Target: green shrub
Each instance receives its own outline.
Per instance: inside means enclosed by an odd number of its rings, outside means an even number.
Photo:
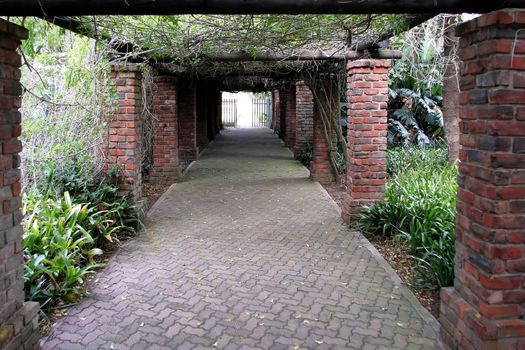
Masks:
[[[307,146],[307,150],[304,152],[300,152],[295,155],[295,159],[297,160],[306,167],[309,168],[311,161],[312,163],[313,157],[313,149],[312,145],[308,144]]]
[[[419,169],[423,167],[443,168],[448,166],[447,152],[446,147],[442,145],[438,145],[437,147],[427,148],[410,147],[406,148],[400,147],[388,148],[387,153],[387,174],[389,177],[393,177],[404,171],[411,169]]]
[[[385,201],[379,202],[366,209],[362,216],[357,223],[358,228],[371,234],[392,237],[406,244],[416,260],[420,274],[415,284],[422,287],[440,287],[452,285],[453,281],[453,272],[455,215],[456,211],[455,207],[457,184],[457,166],[452,166],[443,160],[444,150],[428,149],[397,149],[389,152],[389,156],[393,155],[394,159],[389,159],[389,165],[391,177],[387,185]]]
[[[297,160],[306,167],[309,168],[311,163],[313,159],[313,147],[309,144],[306,151],[295,154],[295,159]],[[346,162],[345,153],[340,149],[338,149],[336,157],[336,165],[340,173],[344,173],[346,170]]]
[[[51,192],[46,195],[41,195],[35,190],[25,193],[23,197],[23,208],[24,250],[25,262],[24,275],[26,299],[39,301],[43,308],[52,306],[60,300],[67,302],[76,301],[83,292],[86,276],[92,273],[94,269],[102,265],[96,262],[95,256],[103,254],[102,248],[109,243],[117,242],[120,235],[133,233],[139,221],[135,208],[126,197],[117,196],[115,187],[102,180],[97,188],[71,196],[69,192],[64,192],[60,197]]]

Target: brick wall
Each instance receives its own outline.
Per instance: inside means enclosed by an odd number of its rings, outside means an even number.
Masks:
[[[327,140],[325,131],[319,111],[317,102],[314,102],[313,109],[313,158],[310,167],[310,177],[313,181],[317,181],[325,186],[335,182],[334,172],[329,160],[329,153],[335,151],[335,147],[329,145]]]
[[[384,60],[363,59],[348,63],[347,70],[348,127],[347,158],[347,194],[344,199],[342,215],[347,222],[358,213],[363,205],[368,205],[384,196],[386,180],[387,114],[388,88],[388,72],[391,62]]]
[[[20,209],[21,203],[20,194],[21,190],[20,177],[20,153],[22,146],[18,138],[21,134],[21,117],[20,112],[22,88],[20,84],[20,74],[21,58],[16,51],[22,40],[27,38],[28,32],[21,27],[0,19],[0,140],[1,144],[0,165],[0,200],[2,205],[0,209],[0,349],[35,349],[39,338],[38,321],[38,303],[24,302],[23,265],[22,229],[20,222],[22,217]]]
[[[206,115],[207,133],[208,140],[211,141],[215,138],[215,118],[214,113],[215,109],[214,104],[213,89],[210,85],[206,85],[205,90]]]
[[[207,111],[206,100],[206,90],[203,84],[197,84],[197,104],[196,108],[197,118],[197,145],[200,152],[206,147],[209,141],[207,134],[207,119],[206,115]]]
[[[296,114],[297,118],[296,125],[296,138],[295,142],[294,153],[299,153],[307,151],[308,146],[312,147],[313,141],[313,98],[312,93],[308,87],[304,82],[301,81],[296,83]]]
[[[178,81],[176,77],[168,76],[159,76],[154,79],[155,86],[153,100],[153,107],[156,117],[153,121],[153,143],[152,147],[153,161],[149,176],[149,181],[153,183],[170,183],[175,181],[179,175],[178,139],[177,100],[177,85]]]
[[[106,169],[110,170],[115,166],[123,171],[118,179],[118,185],[122,193],[131,193],[134,199],[140,198],[142,187],[142,157],[141,153],[142,131],[142,91],[141,87],[142,77],[140,70],[140,66],[136,64],[113,64],[111,73],[115,86],[119,101],[119,107],[115,114],[107,116],[109,122],[108,151],[108,155],[106,158]]]
[[[272,125],[272,129],[273,129],[275,133],[279,134],[280,130],[280,121],[281,117],[280,112],[280,95],[279,90],[274,90],[272,93],[272,97],[273,105],[272,103],[273,110]]]
[[[525,10],[504,10],[484,15],[459,26],[456,33],[460,38],[459,58],[463,61],[460,80],[460,141],[461,145],[459,185],[457,201],[455,279],[454,287],[443,289],[441,295],[441,347],[450,349],[525,349],[525,68]]]
[[[289,149],[293,151],[295,147],[296,137],[297,116],[296,113],[296,93],[295,86],[291,85],[285,89],[284,93],[282,97],[284,100],[285,106],[286,122],[285,126],[286,128],[284,140],[286,145]]]
[[[179,158],[182,160],[191,161],[196,160],[198,155],[197,136],[197,120],[196,97],[196,85],[185,81],[179,81],[178,106],[178,132],[179,138],[178,142],[179,152]]]
[[[215,88],[214,87],[212,94],[212,98],[214,125],[214,131],[215,135],[216,135],[220,134],[222,122],[221,119],[221,114],[222,112],[220,107],[221,105],[221,96],[220,91],[219,91]]]
[[[286,89],[287,89],[284,85],[279,88],[279,123],[278,121],[279,127],[278,132],[279,138],[283,140],[284,142],[286,135]]]

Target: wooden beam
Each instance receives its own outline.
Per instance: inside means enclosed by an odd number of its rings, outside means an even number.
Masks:
[[[468,12],[483,13],[503,8],[525,8],[525,0],[488,0],[484,1],[462,0],[86,0],[0,0],[0,16],[56,16],[105,15],[142,15],[203,14],[263,14],[267,13],[284,14],[362,14],[383,13],[387,14],[402,13],[457,13]]]
[[[397,59],[401,58],[402,54],[401,50],[392,50],[381,49],[372,51],[350,51],[346,52],[339,50],[297,50],[290,54],[281,52],[263,51],[253,54],[241,51],[239,52],[225,52],[214,55],[196,56],[193,58],[211,62],[245,62],[266,61],[270,62],[289,61],[335,61],[354,60],[362,58]],[[158,59],[156,63],[168,63],[173,60],[170,58],[166,59]]]

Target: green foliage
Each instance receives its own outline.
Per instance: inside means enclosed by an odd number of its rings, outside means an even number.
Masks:
[[[188,65],[197,64],[218,53],[243,51],[253,56],[261,51],[270,49],[290,53],[296,49],[343,48],[369,38],[370,34],[389,32],[399,33],[407,28],[407,21],[405,15],[347,15],[343,14],[331,15],[288,15],[265,14],[261,15],[232,15],[116,16],[72,17],[72,19],[84,23],[85,31],[105,35],[122,42],[133,44],[137,56],[144,50],[152,59],[171,57],[183,71]],[[28,45],[28,51],[38,51],[39,43]]]
[[[438,105],[442,101],[440,96],[429,97],[427,94],[418,93],[408,89],[401,88],[396,90],[389,90],[389,113],[387,141],[390,146],[394,146],[401,145],[406,147],[412,144],[416,144],[420,147],[426,147],[432,145],[443,137],[443,125],[444,127],[443,115]]]
[[[102,150],[103,136],[107,126],[101,111],[112,111],[115,95],[109,84],[109,65],[99,44],[88,38],[65,31],[42,20],[34,18],[26,18],[24,24],[30,31],[30,38],[24,42],[22,48],[28,64],[23,66],[21,81],[24,87],[22,106],[22,139],[24,150],[22,158],[23,182],[25,187],[37,186],[41,192],[46,192],[44,186],[50,183],[49,179],[59,182],[69,174],[74,173],[84,179],[98,173],[101,167],[100,154]],[[60,187],[58,183],[53,183],[53,187]]]
[[[443,145],[435,146],[437,147],[421,149],[417,147],[410,147],[404,148],[396,147],[387,149],[387,174],[390,179],[409,169],[420,169],[425,167],[436,168],[444,168],[448,166],[447,151]]]
[[[103,180],[98,182],[94,180],[90,183],[73,182],[67,185],[72,192],[67,191],[58,196],[54,189],[43,195],[34,188],[23,195],[23,215],[25,267],[24,275],[26,299],[39,301],[43,307],[49,307],[59,302],[75,302],[82,293],[85,285],[85,277],[92,273],[94,269],[102,265],[96,262],[95,256],[103,254],[102,248],[118,242],[120,237],[134,233],[139,221],[135,208],[126,197],[118,196],[116,187]]]
[[[345,154],[343,150],[339,148],[337,152],[336,158],[336,162],[337,168],[338,168],[340,173],[345,173],[346,171],[346,159]]]
[[[446,152],[442,150],[433,150],[409,148],[407,149],[400,148],[389,151],[389,172],[391,176],[386,191],[386,200],[375,204],[367,208],[357,223],[358,228],[371,234],[394,238],[406,244],[416,260],[420,276],[413,284],[428,288],[442,287],[452,285],[454,276],[453,263],[455,248],[454,249],[455,208],[457,184],[457,166],[447,164],[446,159]]]
[[[448,15],[439,15],[421,25],[414,28],[393,40],[392,44],[401,48],[403,53],[401,59],[396,61],[389,73],[389,106],[388,139],[389,145],[398,145],[407,146],[415,144],[421,147],[426,147],[443,138],[443,117],[440,107],[442,107],[443,81],[443,76],[447,59],[444,53],[445,32]]]
[[[118,242],[119,238],[133,234],[140,223],[135,205],[125,196],[120,196],[117,192],[117,187],[104,178],[100,179],[92,176],[88,178],[80,176],[81,169],[69,168],[67,172],[57,176],[52,168],[46,171],[48,182],[43,185],[44,192],[36,185],[26,189],[23,198],[23,207],[24,251],[25,259],[24,276],[26,296],[28,300],[39,301],[44,309],[60,302],[72,302],[77,301],[84,289],[86,276],[92,273],[95,268],[102,266],[96,259],[106,247],[110,247]]]
[[[399,47],[402,51],[402,55],[401,59],[397,60],[389,73],[390,83],[392,89],[406,88],[417,92],[426,91],[433,92],[432,96],[439,95],[443,85],[443,75],[446,58],[444,54],[443,43],[444,31],[446,27],[444,23],[448,15],[439,15],[421,25],[414,28],[393,39],[391,44],[395,47]]]
[[[306,167],[309,168],[311,163],[313,159],[313,149],[312,145],[308,144],[307,147],[307,151],[303,152],[300,152],[295,155],[295,159],[297,160]],[[346,159],[344,154],[342,150],[338,149],[336,157],[336,164],[338,168],[338,169],[342,169],[343,174],[344,173],[346,169]]]
[[[300,152],[295,155],[295,159],[297,160],[306,167],[309,168],[311,161],[312,163],[313,157],[313,148],[311,144],[307,144],[307,150],[304,152]]]

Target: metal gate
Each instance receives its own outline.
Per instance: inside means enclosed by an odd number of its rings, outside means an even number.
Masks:
[[[223,127],[231,127],[236,128],[237,126],[238,115],[237,110],[237,100],[235,99],[222,99],[222,123]]]
[[[272,113],[272,107],[271,98],[267,97],[252,97],[252,127],[270,127],[271,123]]]

